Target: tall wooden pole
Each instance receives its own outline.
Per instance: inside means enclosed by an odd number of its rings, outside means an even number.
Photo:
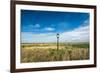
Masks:
[[[57,32],[57,52],[59,49],[59,34]]]

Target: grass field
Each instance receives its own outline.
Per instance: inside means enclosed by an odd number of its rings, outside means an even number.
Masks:
[[[84,60],[89,59],[89,44],[87,43],[61,43],[59,44],[59,48],[57,51],[57,47],[56,43],[39,43],[27,44],[23,43],[25,44],[21,44],[21,61],[22,63],[33,62],[40,62],[55,61],[62,61],[77,60]]]

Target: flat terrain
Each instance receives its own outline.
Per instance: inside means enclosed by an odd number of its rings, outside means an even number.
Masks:
[[[57,51],[57,44],[55,43],[29,43],[31,44],[23,43],[25,44],[21,44],[21,61],[22,63],[33,62],[40,62],[55,61],[61,61],[76,60],[84,60],[89,59],[89,44],[87,43],[61,43],[59,44],[59,48]]]

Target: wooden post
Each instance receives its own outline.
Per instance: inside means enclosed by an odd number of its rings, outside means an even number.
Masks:
[[[59,49],[59,34],[57,32],[57,52]]]

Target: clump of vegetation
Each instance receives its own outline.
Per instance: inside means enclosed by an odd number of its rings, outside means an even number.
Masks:
[[[57,50],[55,42],[54,44],[47,43],[49,44],[22,44],[21,49],[21,62],[25,63],[30,62],[39,62],[54,61],[62,61],[77,60],[82,60],[89,59],[89,44],[85,43],[87,44],[61,44],[59,45],[59,49]]]

